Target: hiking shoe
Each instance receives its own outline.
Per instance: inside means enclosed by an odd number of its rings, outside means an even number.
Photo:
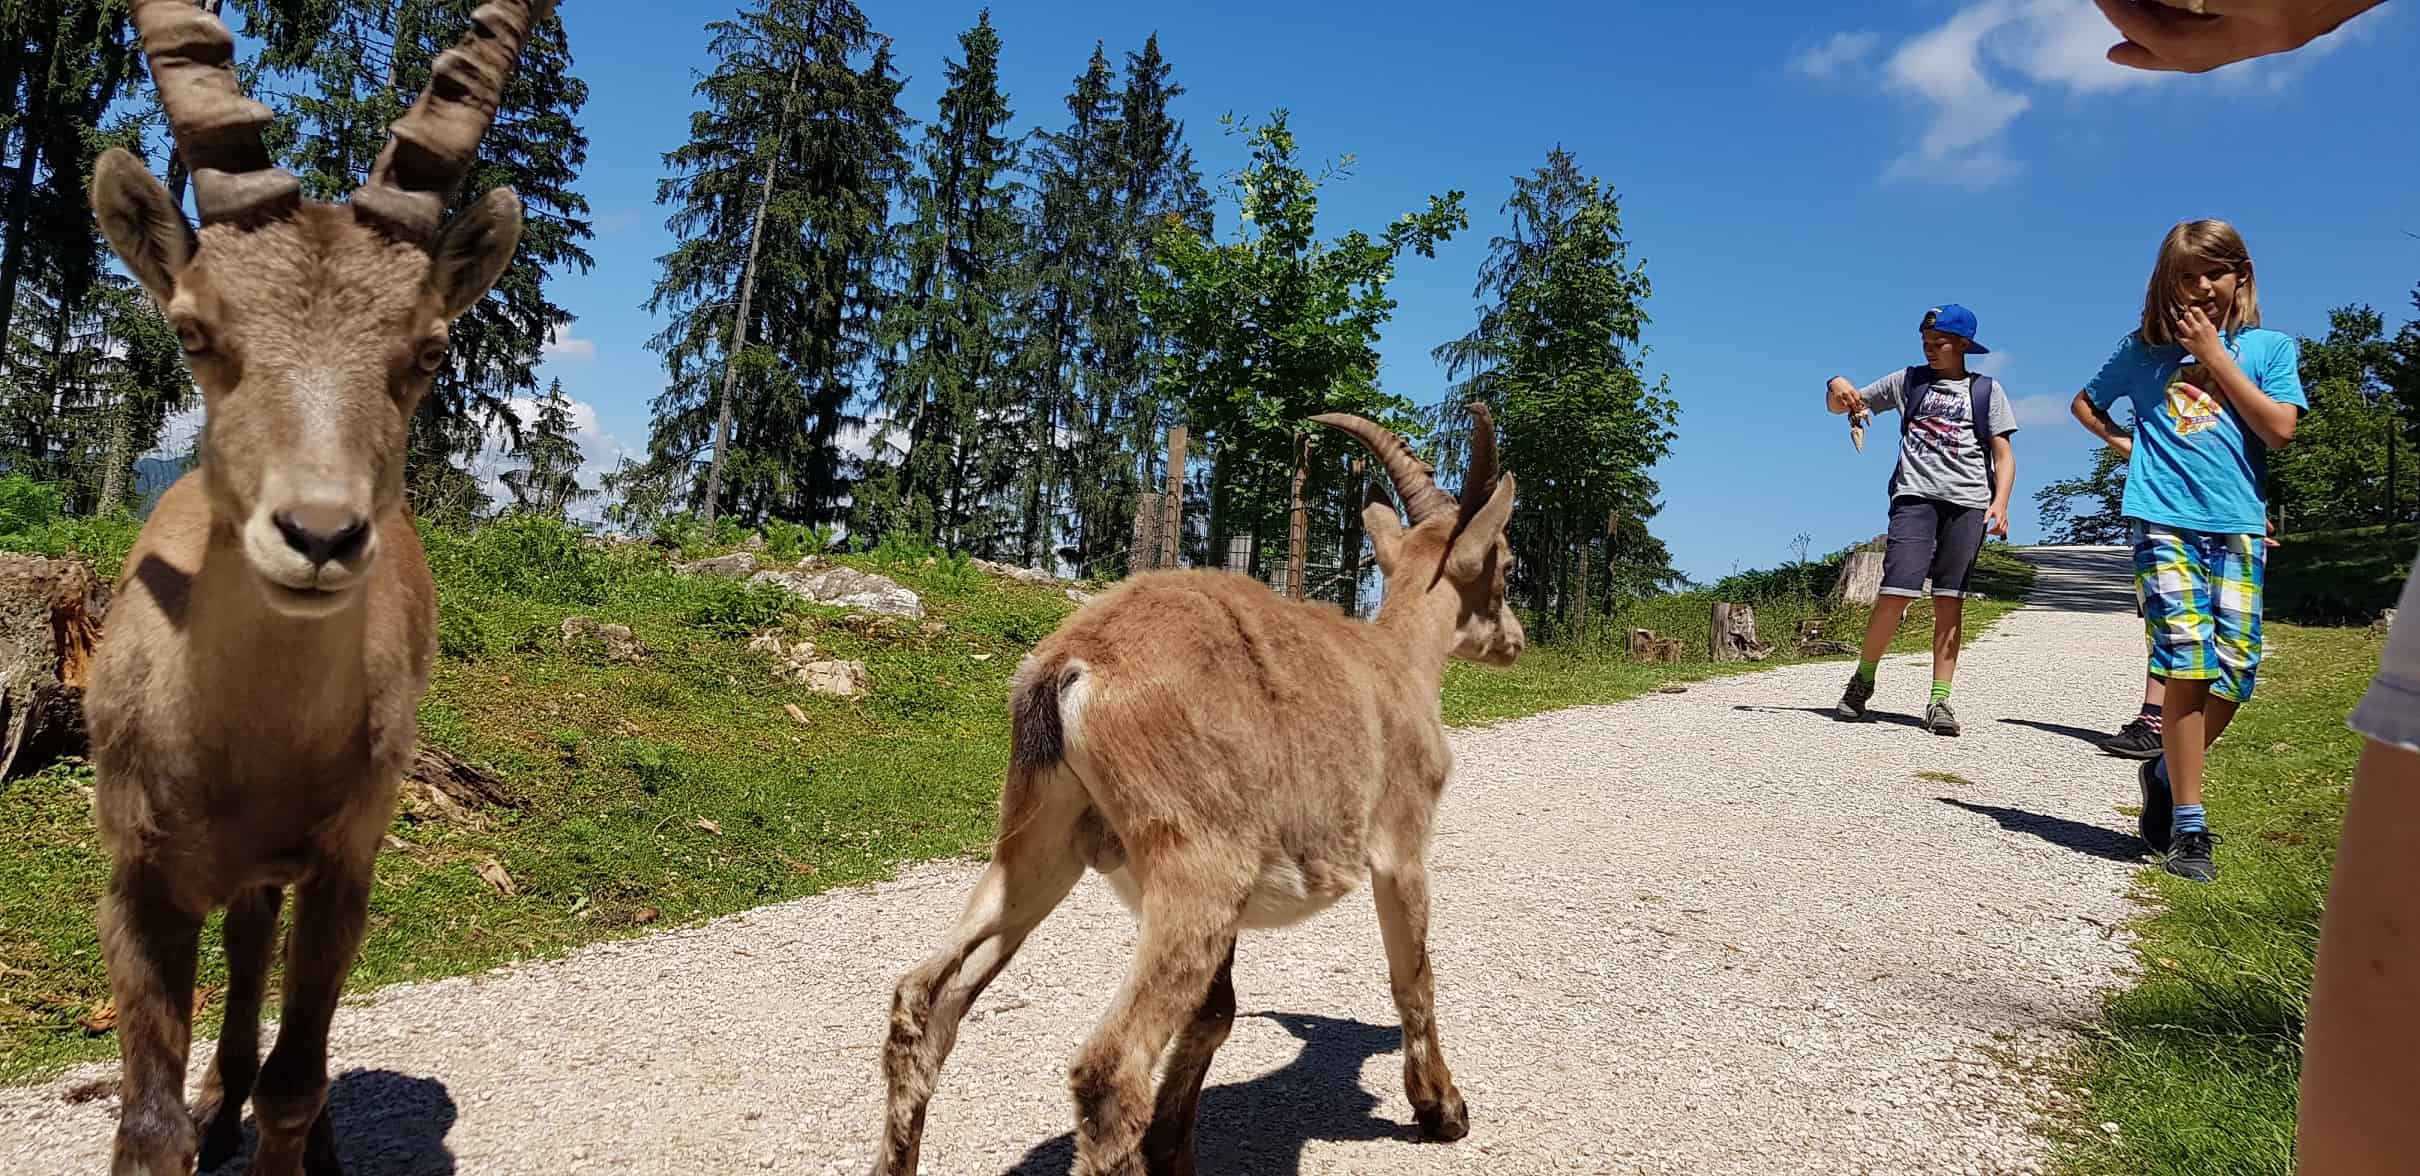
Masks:
[[[2163,752],[2162,734],[2151,727],[2139,714],[2115,734],[2099,743],[2100,748],[2111,755],[2140,760],[2157,759]]]
[[[1926,730],[1938,736],[1957,737],[1963,732],[1960,723],[1948,702],[1944,700],[1930,703],[1925,711],[1924,724]]]
[[[2164,856],[2162,866],[2167,873],[2196,882],[2214,882],[2216,872],[2213,856],[2213,836],[2207,829],[2186,831],[2176,836],[2174,845]]]
[[[2141,813],[2138,819],[2138,831],[2144,841],[2157,853],[2165,855],[2170,848],[2173,801],[2168,784],[2157,773],[2162,761],[2155,758],[2143,762],[2138,769],[2138,783],[2141,795]]]
[[[1860,720],[1866,718],[1866,707],[1874,692],[1874,684],[1853,674],[1835,711],[1836,716],[1844,720]]]

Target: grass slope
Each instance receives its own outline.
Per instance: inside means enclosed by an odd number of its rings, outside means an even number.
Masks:
[[[442,592],[441,655],[423,712],[423,738],[502,774],[517,804],[469,828],[405,812],[380,863],[368,934],[353,989],[457,974],[884,877],[902,863],[987,851],[1006,754],[1005,694],[1017,659],[1074,608],[1058,588],[1012,584],[948,559],[847,557],[838,561],[888,573],[923,595],[933,627],[808,607],[730,580],[683,576],[648,548],[598,548],[548,525],[500,522],[469,533],[431,530],[427,542]],[[91,833],[89,769],[72,764],[0,787],[0,1081],[21,1081],[115,1052],[114,1040],[78,1024],[101,1010],[109,994],[91,920],[106,868]],[[1445,680],[1444,715],[1459,726],[1569,706],[1619,701],[1666,685],[1754,667],[1633,666],[1606,646],[1534,647],[1508,671],[1455,663]],[[749,636],[770,629],[816,644],[820,656],[864,660],[873,692],[856,702],[817,696],[773,676],[773,655],[748,649]],[[652,652],[636,666],[563,645],[559,625],[570,614],[629,625]],[[80,553],[113,571],[132,530],[66,528],[7,539],[5,546]],[[2032,570],[1995,548],[1969,639],[2016,605]],[[1688,595],[1643,606],[1695,624],[1701,651],[1709,599]],[[216,928],[205,933],[200,982],[207,992],[224,982]],[[1900,649],[1926,648],[1930,620],[1920,605],[1902,633]],[[1787,636],[1788,605],[1759,605],[1768,639]],[[503,866],[515,889],[504,895],[478,874],[488,862]],[[1851,610],[1832,627],[1861,632],[1864,614]],[[216,1033],[215,1004],[196,1031]]]
[[[2382,638],[2366,629],[2315,629],[2273,624],[2262,685],[2214,751],[2209,771],[2211,823],[2220,836],[2218,881],[2203,887],[2147,872],[2140,895],[2154,910],[2137,924],[2137,983],[2110,999],[2105,1026],[2084,1052],[2075,1082],[2089,1110],[2062,1155],[2067,1171],[2085,1175],[2291,1174],[2301,1042],[2320,920],[2359,744],[2344,722],[2376,667]]]

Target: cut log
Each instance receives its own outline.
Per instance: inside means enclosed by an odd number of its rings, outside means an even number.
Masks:
[[[1655,643],[1652,660],[1658,663],[1678,665],[1683,659],[1685,644],[1680,638],[1658,638]]]
[[[83,563],[72,559],[53,560],[36,556],[0,555],[0,781],[29,775],[65,757],[85,754],[87,745],[80,700],[88,667],[99,640],[111,589]]]
[[[1137,493],[1127,570],[1130,575],[1160,568],[1165,537],[1163,532],[1167,522],[1165,494],[1154,490],[1145,490]]]
[[[1718,663],[1761,660],[1772,652],[1757,639],[1752,606],[1716,601],[1712,606],[1712,613],[1709,640],[1709,658]]]
[[[1884,570],[1884,556],[1880,551],[1860,550],[1848,554],[1829,596],[1834,602],[1871,606],[1878,597]]]
[[[428,811],[453,824],[476,825],[484,824],[483,809],[520,807],[500,777],[445,750],[422,743],[407,777],[405,791],[411,809]]]
[[[1659,637],[1653,630],[1634,628],[1629,631],[1628,640],[1628,654],[1634,660],[1648,660],[1653,657]]]

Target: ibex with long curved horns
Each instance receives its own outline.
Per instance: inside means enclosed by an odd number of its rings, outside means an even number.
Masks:
[[[521,230],[520,201],[497,189],[448,222],[443,211],[470,168],[522,43],[552,1],[486,3],[473,14],[474,31],[434,63],[431,84],[399,122],[367,181],[344,206],[303,201],[297,178],[273,166],[262,139],[270,111],[238,92],[229,30],[186,0],[134,0],[131,11],[179,149],[193,176],[199,232],[138,158],[115,149],[98,160],[91,195],[105,237],[177,331],[206,405],[199,466],[165,493],[130,554],[85,695],[97,778],[96,821],[114,864],[99,923],[118,1014],[124,1107],[113,1150],[114,1176],[182,1176],[234,1153],[248,1097],[260,1132],[254,1176],[336,1176],[340,1170],[326,1107],[326,1034],[365,929],[374,862],[416,739],[416,716],[434,650],[435,588],[402,498],[407,425],[445,357],[448,325],[486,293],[508,264]],[[229,976],[224,1034],[194,1113],[183,1106],[199,928],[222,906]],[[295,888],[280,1033],[264,1065],[258,1054],[258,1014],[285,887]]]
[[[1406,1089],[1423,1134],[1447,1141],[1467,1134],[1467,1112],[1439,1050],[1427,949],[1428,894],[1424,859],[1435,806],[1452,765],[1439,708],[1442,675],[1449,656],[1509,665],[1523,648],[1523,629],[1504,601],[1515,479],[1495,476],[1494,430],[1485,406],[1473,404],[1472,466],[1461,503],[1440,489],[1399,437],[1362,418],[1337,413],[1314,418],[1361,440],[1382,462],[1413,521],[1408,531],[1379,491],[1363,511],[1386,588],[1374,625],[1358,623],[1330,606],[1286,601],[1248,578],[1203,570],[1139,576],[1084,607],[1027,657],[1012,683],[1012,748],[995,855],[945,944],[898,983],[884,1056],[888,1103],[875,1176],[915,1173],[926,1108],[961,1019],[972,1002],[1089,866],[1102,872],[1140,921],[1141,940],[1127,981],[1071,1069],[1080,1175],[1191,1174],[1197,1101],[1212,1055],[1228,1036],[1236,1003],[1230,974],[1239,930],[1287,925],[1316,914],[1370,875],[1404,1039]],[[1167,1066],[1154,1102],[1150,1080],[1164,1052]]]

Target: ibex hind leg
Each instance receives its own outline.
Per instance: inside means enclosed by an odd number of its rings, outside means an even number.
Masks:
[[[1201,1091],[1214,1055],[1230,1034],[1237,1006],[1232,977],[1235,947],[1231,938],[1225,958],[1200,1006],[1172,1044],[1143,1147],[1150,1176],[1195,1176],[1196,1129]]]
[[[871,1169],[873,1176],[911,1176],[916,1171],[926,1110],[964,1014],[1031,933],[1068,894],[1085,869],[1074,843],[1075,828],[1089,801],[1063,768],[1012,771],[1002,802],[1003,832],[992,860],[968,897],[963,914],[938,950],[904,975],[896,987],[883,1057],[886,1097],[883,1146]]]
[[[1442,1055],[1434,1014],[1433,980],[1426,940],[1430,916],[1426,866],[1416,852],[1398,859],[1379,862],[1373,873],[1374,898],[1389,964],[1390,986],[1401,1017],[1406,1091],[1424,1139],[1453,1142],[1469,1134],[1467,1108]]]

